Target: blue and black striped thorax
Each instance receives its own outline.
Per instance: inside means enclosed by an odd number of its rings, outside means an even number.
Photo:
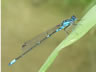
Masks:
[[[77,19],[75,16],[73,16],[69,19],[64,20],[61,24],[61,27],[58,29],[56,29],[56,33],[57,32],[63,29],[68,26],[69,26],[74,23]]]

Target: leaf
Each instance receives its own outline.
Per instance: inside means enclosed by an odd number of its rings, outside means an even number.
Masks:
[[[78,22],[75,28],[66,39],[61,42],[52,53],[48,58],[44,64],[42,66],[39,71],[40,72],[45,72],[51,64],[52,64],[56,57],[62,49],[77,41],[78,40],[88,32],[92,27],[96,25],[96,5],[94,5],[85,15],[80,21],[81,22]]]

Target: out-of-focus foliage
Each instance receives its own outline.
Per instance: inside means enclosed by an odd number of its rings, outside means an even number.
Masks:
[[[70,5],[75,7],[82,6],[88,6],[92,1],[96,1],[94,0],[32,0],[32,3],[35,5],[41,5],[45,3],[49,3],[47,4],[58,6],[62,8],[66,6],[68,6],[69,8]]]
[[[76,10],[77,11],[77,10],[80,10],[80,11],[83,10],[84,12],[85,8],[88,8],[89,9],[89,6],[91,6],[92,7],[96,3],[96,0],[29,0],[31,4],[33,5],[34,7],[45,7],[45,8],[48,8],[49,7],[49,8],[52,8],[58,10],[58,11],[63,12],[63,13],[66,12],[69,13],[69,14],[72,13],[72,11]],[[73,13],[77,14],[74,11]],[[90,4],[92,4],[90,5]],[[46,6],[48,6],[46,7]],[[92,6],[91,6],[92,5]],[[86,9],[87,10],[87,9]],[[81,15],[81,14],[80,14]],[[78,16],[78,15],[77,15]]]

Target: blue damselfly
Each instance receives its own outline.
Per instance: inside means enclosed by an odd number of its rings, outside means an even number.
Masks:
[[[59,31],[64,29],[64,30],[71,25],[75,24],[73,23],[78,19],[74,16],[72,16],[72,17],[63,21],[61,21],[63,22],[50,29],[45,32],[42,33],[37,36],[31,40],[28,41],[23,44],[22,47],[24,49],[26,49],[26,51],[19,56],[14,59],[8,64],[9,66],[13,64],[18,60],[21,58],[34,48],[40,44],[45,40],[49,38],[51,37],[49,36],[51,36],[55,33]]]

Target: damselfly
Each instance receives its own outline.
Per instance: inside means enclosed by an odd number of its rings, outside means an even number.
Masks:
[[[19,56],[12,60],[8,65],[10,66],[15,63],[15,62],[21,58],[34,48],[40,44],[45,40],[49,38],[50,36],[59,31],[63,29],[65,30],[65,29],[71,25],[75,24],[73,23],[78,19],[74,16],[72,16],[72,17],[63,21],[62,22],[62,23],[57,25],[49,30],[40,34],[31,40],[28,41],[23,44],[22,47],[24,49],[26,49],[26,51]]]

